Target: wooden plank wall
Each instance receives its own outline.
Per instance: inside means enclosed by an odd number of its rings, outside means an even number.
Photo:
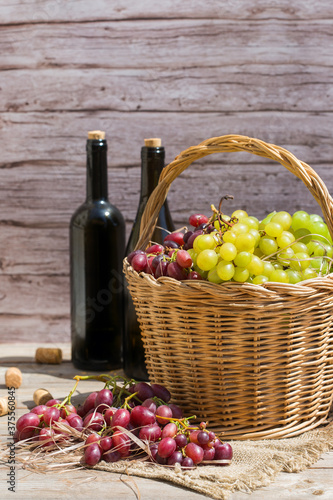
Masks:
[[[106,0],[25,0],[25,2],[0,2],[0,232],[0,340],[69,341],[68,223],[73,210],[83,201],[85,186],[85,143],[87,130],[98,128],[106,130],[109,143],[109,198],[123,212],[129,229],[136,211],[140,175],[139,156],[144,137],[161,136],[166,149],[168,162],[184,149],[212,136],[234,133],[252,136],[283,146],[314,167],[324,180],[329,190],[333,192],[332,160],[333,151],[333,3],[329,0],[256,0],[197,1],[167,0],[112,1]],[[211,203],[217,203],[221,194],[232,193],[235,198],[229,208],[242,207],[259,217],[274,209],[318,211],[317,205],[301,182],[281,166],[244,154],[212,155],[194,165],[175,181],[168,197],[176,224],[182,225],[192,210],[208,212]]]

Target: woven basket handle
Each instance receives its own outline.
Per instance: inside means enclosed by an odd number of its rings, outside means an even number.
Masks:
[[[151,195],[149,199],[143,215],[140,230],[140,238],[135,248],[145,248],[149,241],[155,227],[158,216],[172,182],[194,161],[210,154],[216,153],[246,151],[253,154],[277,161],[285,167],[297,177],[301,179],[309,190],[321,208],[330,233],[333,238],[333,224],[332,220],[333,208],[333,201],[323,181],[311,167],[305,163],[299,160],[290,152],[282,148],[257,139],[238,135],[224,135],[226,136],[217,137],[206,140],[196,146],[190,147],[181,153],[168,165],[163,169],[157,186]]]

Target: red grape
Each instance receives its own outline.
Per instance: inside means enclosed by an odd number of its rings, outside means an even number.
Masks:
[[[103,452],[107,451],[111,449],[113,445],[112,438],[111,436],[105,436],[101,438],[100,443],[99,443],[101,448]]]
[[[172,418],[172,411],[170,407],[166,405],[162,405],[156,409],[156,421],[162,425],[166,425],[168,423],[168,419]],[[167,418],[162,418],[162,417],[166,417]]]
[[[156,422],[156,418],[154,414],[145,407],[141,406],[137,406],[132,409],[130,419],[131,423],[136,427],[146,426],[147,425],[152,424]]]
[[[154,275],[156,279],[162,276],[166,276],[169,264],[169,261],[167,260],[161,260],[158,264],[155,270]]]
[[[179,263],[177,264],[183,268],[188,268],[192,266],[193,262],[191,257],[189,253],[185,250],[178,250],[176,257],[176,262]]]
[[[154,424],[148,425],[141,428],[139,434],[139,438],[143,440],[152,441],[156,441],[161,437],[162,431],[158,424],[156,423]]]
[[[176,262],[171,262],[168,267],[167,271],[167,275],[172,278],[177,280],[180,281],[187,279],[187,275],[183,267],[182,267]]]
[[[181,409],[178,405],[171,403],[170,402],[169,407],[172,411],[172,417],[176,419],[182,419],[183,417],[183,413]]]
[[[54,407],[49,407],[45,412],[43,416],[43,419],[46,425],[48,426],[52,424],[54,422],[58,421],[60,417],[60,411],[58,408]]]
[[[198,227],[199,225],[207,223],[209,219],[208,218],[208,217],[202,214],[192,214],[189,218],[189,223],[194,227]]]
[[[142,402],[154,396],[154,392],[151,386],[145,382],[139,382],[134,385],[134,392],[137,393],[137,396]]]
[[[204,452],[201,446],[193,442],[190,442],[185,448],[185,452],[188,457],[192,459],[195,465],[199,463],[203,460]]]
[[[123,408],[119,408],[113,415],[111,420],[110,427],[114,428],[118,426],[125,428],[127,427],[130,421],[131,414],[130,413],[127,409]]]
[[[171,399],[171,395],[167,388],[159,384],[152,383],[151,386],[152,391],[153,389],[154,396],[155,396],[160,399],[166,403]]]
[[[95,465],[100,461],[102,454],[100,447],[97,443],[92,443],[85,449],[84,458],[86,464],[90,466],[94,466]]]
[[[141,406],[148,408],[151,412],[155,414],[157,408],[156,403],[152,400],[154,399],[149,398],[144,401],[143,402]]]
[[[111,425],[111,421],[114,414],[117,410],[118,409],[113,407],[106,410],[103,415],[107,426],[109,426]]]
[[[224,459],[227,460],[231,460],[233,456],[233,451],[231,445],[228,443],[224,443],[215,447],[215,460],[220,460]]]
[[[210,447],[206,445],[204,445],[203,449],[204,451],[203,460],[213,460],[215,456],[215,449],[214,447]]]
[[[190,271],[190,273],[188,275],[188,279],[191,280],[201,280],[203,279],[201,275],[196,271]]]
[[[165,437],[159,442],[158,447],[158,453],[160,457],[164,458],[168,458],[175,451],[177,446],[175,441],[173,438],[169,437]]]
[[[178,231],[177,231],[167,235],[164,239],[164,246],[166,243],[166,241],[173,241],[179,245],[179,246],[183,246],[184,242],[183,236],[184,236],[182,232]]]
[[[208,432],[202,431],[200,431],[197,435],[197,442],[201,445],[203,445],[208,444],[208,443],[210,440]]]
[[[41,418],[46,410],[49,408],[45,405],[39,405],[35,407],[29,412],[39,415]],[[42,421],[42,418],[41,419]]]
[[[165,425],[162,431],[162,438],[169,437],[173,438],[174,437],[176,436],[178,429],[176,424],[172,422],[169,422],[169,423]]]
[[[144,253],[142,254],[138,254],[133,257],[131,264],[134,270],[138,272],[140,272],[145,271],[148,261],[147,255]]]
[[[179,434],[174,438],[178,448],[183,448],[188,444],[188,440],[185,434]]]
[[[193,460],[189,457],[184,457],[184,458],[181,464],[182,468],[192,468],[194,467],[194,463]]]
[[[83,427],[83,420],[78,414],[72,413],[66,417],[66,419],[70,426],[79,431],[82,431]]]
[[[164,251],[164,247],[160,244],[154,244],[147,248],[146,250],[146,254],[153,254],[157,255],[163,253]]]
[[[85,400],[82,407],[83,415],[79,415],[82,416],[83,416],[87,414],[91,409],[95,408],[95,402],[98,392],[96,391],[91,393],[90,393]]]
[[[46,427],[41,429],[38,438],[40,442],[41,440],[41,446],[46,447],[51,445],[55,443],[54,437],[55,433],[54,433],[53,429],[49,428],[50,427]]]
[[[121,431],[118,430],[113,433],[112,438],[114,448],[119,452],[122,457],[128,457],[130,453],[131,443],[131,442],[128,436],[121,432]]]
[[[170,465],[174,465],[177,463],[181,464],[183,460],[183,456],[181,452],[179,451],[174,451],[169,457],[167,461],[167,464]]]
[[[101,390],[97,393],[94,405],[96,406],[94,407],[99,409],[97,410],[102,413],[104,409],[105,410],[112,405],[113,400],[113,396],[112,391],[106,388]]]
[[[88,429],[90,429],[98,432],[99,431],[101,430],[104,424],[104,419],[102,414],[98,412],[94,412],[86,416],[83,422],[83,426]]]
[[[46,402],[46,406],[49,407],[56,405],[58,405],[62,402],[58,399],[52,399]]]
[[[60,409],[60,416],[65,419],[68,415],[72,413],[77,414],[75,406],[71,404],[68,404],[61,408]]]
[[[105,460],[107,462],[111,463],[119,461],[121,458],[121,454],[117,451],[111,451],[109,450],[104,453],[103,452],[102,459]]]
[[[132,252],[127,256],[127,260],[130,265],[131,265],[133,257],[136,255],[143,254],[144,254],[146,253],[142,250],[136,250]]]

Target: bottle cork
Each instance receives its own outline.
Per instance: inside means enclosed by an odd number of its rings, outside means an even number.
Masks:
[[[36,351],[35,355],[35,359],[37,363],[54,364],[60,364],[62,361],[62,350],[58,348],[38,348]]]
[[[12,367],[8,368],[5,374],[5,383],[7,388],[13,387],[17,389],[21,386],[22,382],[22,374],[20,369],[16,367]]]
[[[7,397],[1,397],[0,400],[0,416],[2,416],[8,414],[8,401]]]
[[[37,406],[40,405],[46,404],[49,400],[53,399],[53,397],[46,389],[40,388],[36,390],[35,391],[33,395],[33,399],[35,403]]]
[[[162,142],[160,138],[147,138],[149,139],[144,139],[144,143],[146,147],[161,147]]]
[[[95,131],[89,131],[88,134],[88,139],[100,140],[104,140],[105,138],[105,132],[103,131],[97,130],[93,130]]]

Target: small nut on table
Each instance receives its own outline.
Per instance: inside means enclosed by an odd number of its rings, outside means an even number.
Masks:
[[[16,389],[20,387],[22,383],[22,374],[20,369],[16,367],[12,367],[8,368],[5,374],[5,383],[7,388],[11,388],[12,387],[16,388]]]
[[[40,388],[36,390],[35,391],[33,395],[33,399],[36,405],[42,405],[46,404],[49,400],[53,399],[53,397],[46,389]]]
[[[35,359],[37,363],[54,364],[60,364],[62,361],[62,350],[58,348],[38,348],[36,351],[35,355]]]

